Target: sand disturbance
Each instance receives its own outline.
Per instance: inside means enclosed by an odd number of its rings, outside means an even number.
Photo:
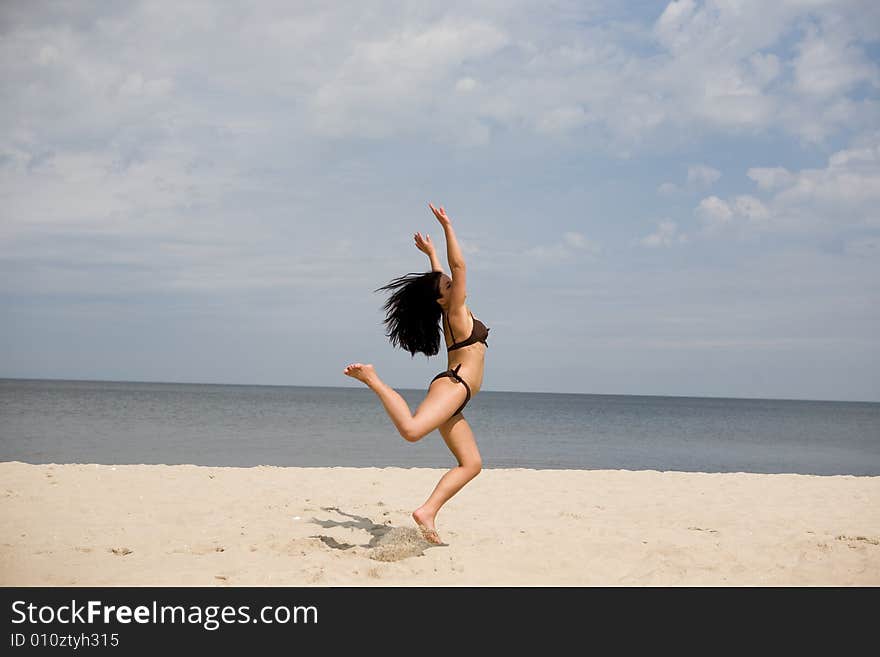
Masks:
[[[434,547],[424,539],[418,530],[411,528],[394,527],[377,539],[375,545],[369,552],[369,558],[377,561],[392,562],[423,555],[426,548]]]
[[[322,511],[329,513],[332,517],[322,518],[313,518],[310,522],[326,529],[333,529],[341,527],[346,529],[365,532],[371,537],[368,543],[359,546],[367,549],[367,557],[377,561],[392,562],[423,555],[426,548],[436,547],[427,541],[417,529],[391,526],[389,521],[380,524],[368,517],[349,513],[337,507],[321,507]],[[330,549],[345,551],[357,547],[355,543],[342,542],[331,536],[318,534],[310,537],[318,539]],[[340,520],[333,516],[341,516],[345,520]]]

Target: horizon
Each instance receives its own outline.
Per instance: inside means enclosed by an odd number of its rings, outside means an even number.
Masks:
[[[870,404],[880,404],[878,400],[830,399],[756,397],[735,397],[679,394],[671,395],[629,393],[542,391],[512,390],[496,390],[483,388],[480,392],[511,394],[540,395],[568,395],[602,397],[638,397],[723,400],[742,401],[765,401]],[[86,383],[108,383],[131,384],[245,387],[308,388],[343,390],[367,390],[364,386],[344,385],[335,386],[325,385],[278,384],[182,381],[87,379],[52,378],[13,377],[0,376],[0,381],[36,381]],[[417,388],[397,387],[397,391],[424,392],[424,389]]]

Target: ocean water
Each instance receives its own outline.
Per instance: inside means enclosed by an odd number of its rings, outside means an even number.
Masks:
[[[377,397],[365,387],[307,387],[0,379],[0,461],[18,460],[31,463],[176,464],[188,463],[216,466],[349,466],[448,467],[455,462],[436,430],[417,443],[406,443],[396,432]],[[880,475],[880,403],[496,392],[482,391],[468,406],[464,413],[475,434],[486,468],[674,470],[678,471]],[[423,398],[425,390],[399,390],[414,410]]]

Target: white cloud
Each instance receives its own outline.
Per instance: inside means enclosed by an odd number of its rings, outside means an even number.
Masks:
[[[543,114],[537,119],[536,128],[539,133],[554,134],[559,134],[566,133],[587,123],[589,119],[589,115],[585,112],[583,108],[578,106],[568,106],[566,107],[557,107]]]
[[[827,232],[845,227],[856,228],[880,228],[880,214],[876,209],[880,203],[880,134],[873,134],[862,138],[850,148],[833,153],[825,167],[793,171],[780,167],[755,167],[748,169],[747,174],[768,197],[764,200],[751,195],[739,195],[727,200],[712,196],[702,199],[695,211],[710,231],[715,231],[727,225],[756,229],[789,232]]]
[[[746,0],[734,3],[711,0],[702,3],[686,0],[670,3],[653,28],[657,39],[669,52],[670,57],[652,73],[664,85],[669,109],[679,108],[681,118],[723,130],[763,130],[773,126],[812,141],[820,140],[848,126],[870,126],[876,113],[876,101],[845,96],[865,82],[877,89],[877,66],[870,62],[865,50],[865,43],[876,38],[876,31],[866,27],[865,22],[880,20],[877,4],[860,2],[815,3],[811,5],[792,3],[768,3]],[[796,35],[796,57],[786,57],[775,47],[792,34]],[[793,69],[796,78],[792,84],[789,73]]]
[[[718,197],[714,195],[701,200],[697,208],[696,212],[706,220],[711,225],[718,226],[729,222],[733,216],[733,212],[729,204]]]
[[[649,17],[601,22],[596,16],[614,14],[613,9],[578,5],[555,6],[553,13],[520,3],[456,4],[401,11],[394,2],[377,8],[345,2],[308,6],[279,2],[244,8],[184,1],[159,9],[154,3],[124,4],[100,17],[98,6],[52,12],[39,8],[11,14],[0,50],[5,134],[27,135],[38,141],[74,131],[112,139],[119,125],[144,126],[160,134],[211,124],[267,121],[255,108],[255,99],[273,99],[284,106],[272,120],[329,137],[418,136],[468,145],[489,143],[491,124],[553,136],[579,132],[584,139],[607,141],[613,153],[629,152],[642,141],[671,129],[689,137],[706,132],[785,130],[812,140],[872,123],[877,100],[858,94],[860,84],[878,89],[877,67],[866,53],[865,44],[875,39],[880,11],[871,3],[853,1],[813,4],[682,0],[670,3],[652,25]],[[62,126],[55,120],[61,110],[67,117]]]
[[[118,150],[50,153],[39,159],[18,148],[0,148],[0,197],[3,201],[0,225],[0,264],[12,263],[16,276],[0,277],[0,288],[5,292],[23,293],[136,294],[146,291],[167,290],[231,291],[258,288],[342,287],[363,269],[365,260],[380,260],[375,253],[352,258],[350,237],[327,245],[324,230],[317,236],[295,206],[286,210],[290,222],[301,222],[296,241],[287,239],[284,221],[271,222],[260,214],[273,212],[269,199],[279,193],[274,179],[250,175],[224,160],[209,161],[193,146],[164,142],[128,162]],[[259,210],[242,205],[241,198],[262,199]],[[104,274],[112,266],[113,276]]]
[[[491,24],[475,20],[451,19],[436,24],[405,26],[385,35],[377,35],[371,39],[351,44],[348,56],[320,85],[311,95],[309,105],[314,125],[320,134],[337,137],[362,134],[371,137],[382,137],[437,124],[442,130],[449,129],[447,117],[461,116],[462,112],[445,91],[452,88],[462,91],[474,90],[475,85],[460,80],[456,74],[462,61],[488,56],[506,44],[508,39],[504,31]]]
[[[640,242],[643,246],[651,248],[664,247],[668,247],[677,244],[683,244],[689,241],[687,235],[678,233],[678,228],[676,222],[668,220],[658,222],[658,227],[656,232],[641,239]]]
[[[670,182],[666,182],[659,185],[657,191],[664,196],[673,196],[683,191],[694,191],[707,188],[719,180],[722,175],[720,171],[710,166],[703,164],[696,164],[688,167],[685,184],[680,185]]]
[[[563,240],[565,244],[577,249],[582,249],[593,252],[598,252],[599,248],[599,245],[586,238],[583,234],[576,232],[567,232],[563,234]]]
[[[701,164],[688,167],[687,178],[688,185],[706,186],[710,186],[718,180],[721,176],[721,172],[707,165]]]
[[[782,66],[778,57],[772,53],[765,53],[757,52],[746,59],[747,60],[755,79],[761,87],[764,87],[778,78],[782,71]]]
[[[761,221],[769,218],[769,212],[766,206],[758,199],[752,196],[746,195],[740,195],[734,198],[734,206],[736,214],[754,221]]]
[[[527,256],[543,262],[563,261],[570,260],[578,252],[585,254],[590,257],[598,255],[603,251],[600,243],[589,239],[579,232],[570,231],[563,234],[561,242],[550,245],[541,245],[529,248],[525,252]]]
[[[866,146],[842,150],[833,154],[829,159],[827,167],[820,169],[805,169],[793,174],[773,197],[773,204],[779,210],[791,212],[797,210],[816,216],[821,215],[832,222],[859,225],[876,225],[876,208],[880,200],[880,136],[875,136],[873,142]]]
[[[878,11],[843,2],[806,8],[788,4],[700,2],[671,2],[656,23],[579,21],[577,29],[524,5],[432,8],[389,20],[385,13],[342,3],[310,9],[281,2],[268,12],[254,7],[231,12],[221,5],[182,2],[161,10],[151,3],[120,6],[103,17],[95,7],[64,10],[63,16],[40,9],[12,14],[0,47],[0,188],[4,205],[0,239],[9,240],[57,231],[197,240],[216,232],[247,241],[260,227],[224,207],[232,192],[244,195],[278,189],[258,173],[287,147],[309,167],[309,153],[300,146],[311,137],[423,137],[471,147],[490,144],[494,129],[559,136],[587,135],[631,148],[658,131],[677,127],[687,132],[779,128],[816,137],[861,124],[870,105],[854,96],[860,85],[876,85],[876,66],[866,58],[864,44],[874,37],[868,25]],[[793,171],[778,167],[748,169],[763,195],[702,199],[697,213],[713,226],[736,222],[776,229],[828,218],[876,226],[876,146],[871,143],[836,153],[826,169]],[[685,181],[659,185],[661,195],[703,188],[716,183],[722,172],[704,163],[689,166]],[[598,244],[565,235],[558,244],[537,248],[535,253],[562,257],[602,251]],[[769,51],[789,36],[797,42],[794,50]],[[303,185],[302,197],[320,193]],[[669,236],[658,228],[658,242]]]
[[[456,91],[460,92],[465,93],[472,91],[477,87],[477,81],[470,77],[465,77],[459,79],[456,83],[455,87]]]
[[[789,185],[794,181],[794,176],[786,169],[782,167],[771,167],[767,168],[750,168],[747,172],[747,176],[756,182],[761,190],[768,190]]]
[[[864,51],[858,44],[853,42],[854,35],[846,25],[842,26],[829,21],[824,24],[821,29],[811,26],[798,46],[798,54],[793,63],[795,88],[799,92],[813,96],[832,98],[847,92],[860,83],[867,82],[877,86],[879,81],[877,67],[871,63]]]
[[[693,20],[697,6],[695,0],[673,0],[666,7],[654,26],[655,32],[659,40],[670,48],[676,50],[686,47],[691,43],[690,35],[687,29],[688,23]]]
[[[722,200],[716,196],[712,196],[702,199],[695,211],[701,218],[707,232],[716,234],[728,227],[733,227],[739,230],[744,228],[751,229],[764,227],[770,215],[768,208],[757,198],[749,195],[739,195],[728,201]]]

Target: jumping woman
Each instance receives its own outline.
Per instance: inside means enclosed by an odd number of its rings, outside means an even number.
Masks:
[[[414,234],[415,246],[429,257],[432,271],[424,273],[412,273],[393,280],[380,289],[391,293],[383,308],[387,311],[384,321],[391,343],[415,354],[436,355],[439,350],[441,327],[448,354],[448,367],[431,381],[426,396],[413,416],[406,401],[393,389],[382,382],[371,364],[353,363],[344,368],[344,374],[365,383],[378,396],[395,427],[406,441],[416,442],[437,428],[459,465],[445,473],[426,502],[411,514],[426,541],[442,544],[435,526],[436,516],[441,507],[481,471],[482,463],[473,433],[462,412],[469,401],[481,389],[488,330],[466,307],[466,266],[451,223],[442,206],[438,209],[428,204],[445,233],[450,276],[444,272],[429,235]],[[454,336],[470,336],[460,341]]]

